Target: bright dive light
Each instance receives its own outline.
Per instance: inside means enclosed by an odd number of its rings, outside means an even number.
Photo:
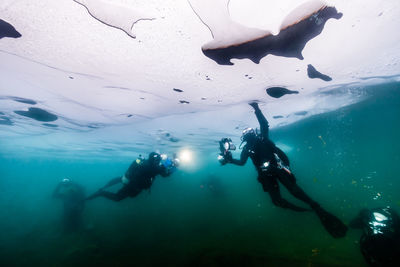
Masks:
[[[183,163],[188,163],[192,161],[192,152],[189,150],[186,149],[181,151],[180,152],[178,156],[179,160]]]

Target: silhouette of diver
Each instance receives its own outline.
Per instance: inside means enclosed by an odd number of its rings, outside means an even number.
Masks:
[[[349,226],[353,228],[359,228],[363,230],[363,233],[360,239],[360,249],[366,261],[372,266],[400,266],[400,219],[398,214],[390,207],[384,207],[386,208],[364,209],[350,222]]]
[[[122,177],[117,177],[108,182],[106,185],[86,199],[89,200],[99,197],[103,197],[115,201],[120,201],[128,197],[135,197],[144,189],[149,189],[152,185],[156,176],[159,175],[163,177],[167,177],[173,173],[178,163],[177,159],[171,160],[168,158],[162,162],[161,155],[155,152],[149,153],[148,159],[139,158],[134,161]],[[106,188],[122,183],[123,186],[116,194],[105,190]]]
[[[248,158],[250,157],[258,172],[258,180],[262,185],[264,191],[268,192],[274,205],[300,212],[310,210],[294,205],[281,197],[278,181],[284,185],[293,196],[306,203],[315,211],[324,227],[333,237],[337,238],[345,236],[347,228],[338,218],[324,210],[320,205],[309,197],[296,183],[296,179],[289,167],[289,160],[285,153],[274,144],[269,138],[269,125],[267,119],[265,118],[256,102],[248,103],[253,107],[258,121],[260,125],[260,135],[254,129],[248,128],[244,130],[241,138],[242,142],[247,142],[244,146],[239,160],[233,159],[230,151],[226,150],[223,156],[221,156],[220,161],[223,165],[229,163],[242,166],[246,163]]]
[[[84,209],[85,199],[85,193],[83,187],[67,178],[65,178],[57,185],[53,193],[53,197],[58,198],[63,200],[64,207],[63,216],[64,230],[68,232],[76,231],[80,228],[82,221],[82,213]]]

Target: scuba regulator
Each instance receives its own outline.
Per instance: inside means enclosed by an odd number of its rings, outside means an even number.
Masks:
[[[220,154],[218,155],[218,159],[221,164],[223,165],[229,162],[232,158],[232,154],[230,151],[232,150],[236,150],[236,146],[235,146],[230,138],[222,138],[219,142]]]

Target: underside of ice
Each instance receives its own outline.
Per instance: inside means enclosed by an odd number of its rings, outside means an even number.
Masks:
[[[324,2],[314,0],[301,3],[293,0],[266,1],[208,0],[154,0],[150,1],[102,0],[19,0],[2,0],[0,6],[0,150],[8,152],[16,148],[75,152],[84,151],[97,152],[111,151],[144,152],[150,149],[166,150],[187,146],[214,147],[216,139],[226,136],[238,139],[242,128],[250,126],[256,127],[257,123],[247,103],[257,99],[272,128],[286,125],[313,115],[330,111],[368,98],[365,88],[392,81],[399,81],[400,35],[396,34],[400,24],[400,2],[393,0],[388,1],[336,0]],[[268,94],[268,88],[282,88],[275,92],[279,97]],[[209,51],[218,51],[218,58],[210,57]],[[320,15],[327,10],[333,15],[326,17]],[[292,47],[293,40],[297,40],[299,45]]]

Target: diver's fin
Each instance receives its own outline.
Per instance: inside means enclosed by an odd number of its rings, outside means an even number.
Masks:
[[[332,214],[319,207],[319,208],[314,209],[325,229],[335,238],[340,238],[345,236],[348,229],[348,227],[338,218]]]

